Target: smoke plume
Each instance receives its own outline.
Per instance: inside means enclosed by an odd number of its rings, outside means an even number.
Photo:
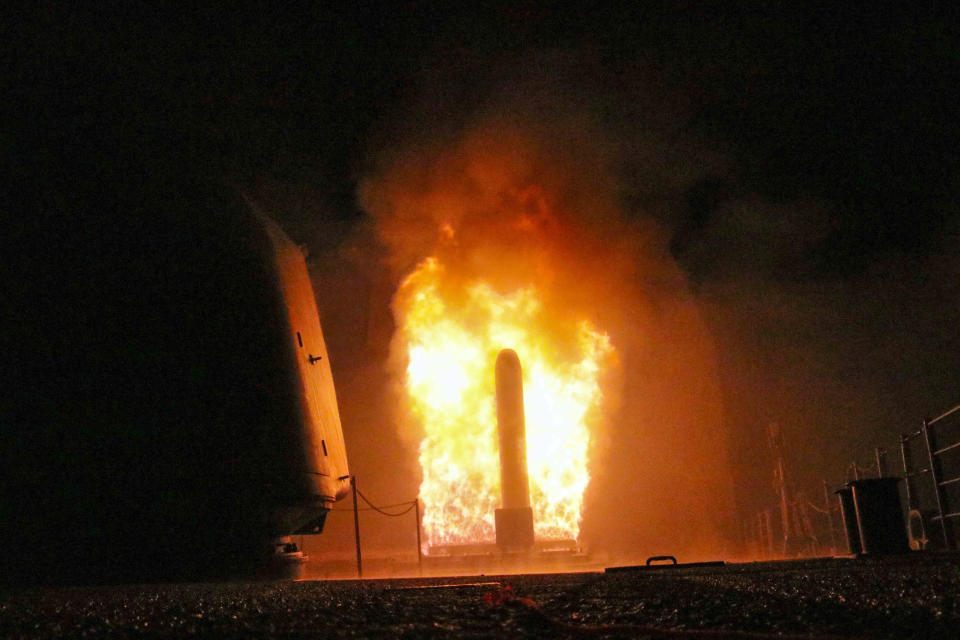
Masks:
[[[602,119],[603,104],[591,98],[583,69],[565,74],[581,79],[588,89],[577,89],[564,79],[547,81],[525,67],[505,84],[502,77],[491,80],[488,99],[469,109],[448,108],[439,121],[401,127],[407,137],[385,143],[360,187],[360,202],[372,218],[395,279],[400,282],[424,257],[435,256],[465,283],[481,277],[505,294],[533,282],[543,294],[557,326],[581,317],[608,334],[619,359],[604,382],[604,416],[593,436],[589,465],[591,477],[584,510],[583,540],[595,550],[621,554],[681,553],[687,558],[707,555],[724,546],[732,515],[732,486],[713,343],[683,275],[671,257],[663,221],[671,213],[668,193],[694,178],[697,170],[693,161],[684,176],[666,177],[669,167],[653,168],[642,185],[623,186],[646,164],[655,163],[664,132],[651,125],[658,114],[628,125],[629,113],[615,114],[620,123]],[[412,450],[421,433],[398,393],[394,420]],[[398,391],[406,363],[403,345],[395,338],[389,367]],[[664,158],[676,158],[677,148],[664,148]],[[645,212],[644,201],[658,211]]]

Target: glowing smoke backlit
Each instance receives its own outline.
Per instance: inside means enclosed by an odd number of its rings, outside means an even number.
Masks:
[[[669,254],[668,236],[652,217],[625,208],[618,153],[600,123],[583,109],[560,107],[547,98],[502,103],[454,128],[428,129],[383,154],[360,186],[360,201],[373,222],[396,284],[392,301],[393,329],[388,370],[393,380],[390,416],[411,453],[409,473],[419,476],[426,550],[444,554],[443,545],[494,543],[494,511],[501,506],[495,396],[495,361],[500,349],[514,349],[522,364],[530,493],[537,539],[577,539],[589,548],[625,554],[668,547],[691,556],[723,543],[723,522],[730,508],[730,482],[712,342],[683,276]]]

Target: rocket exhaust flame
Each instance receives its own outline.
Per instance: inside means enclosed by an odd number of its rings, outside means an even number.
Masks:
[[[410,411],[423,428],[419,457],[423,475],[420,491],[426,547],[495,542],[494,513],[501,501],[494,370],[498,352],[510,345],[523,363],[523,398],[526,411],[527,461],[535,537],[542,539],[578,539],[583,499],[589,476],[587,467],[592,431],[599,419],[602,400],[600,377],[613,350],[609,338],[586,320],[571,321],[566,314],[553,313],[543,305],[540,291],[534,285],[501,293],[483,279],[466,280],[455,276],[434,256],[421,262],[403,282],[394,301],[399,337],[405,345],[408,358],[405,386]]]
[[[642,546],[658,548],[668,536],[673,550],[690,558],[724,543],[732,489],[714,343],[682,273],[670,255],[669,234],[643,206],[670,211],[674,190],[656,176],[622,174],[622,152],[657,151],[657,140],[634,139],[640,146],[622,145],[585,104],[555,103],[552,88],[535,85],[526,93],[510,85],[486,107],[434,128],[417,125],[415,137],[398,147],[385,149],[360,188],[360,202],[371,218],[398,286],[392,298],[393,328],[389,369],[395,377],[393,412],[400,436],[419,452],[425,552],[448,553],[447,545],[491,545],[495,540],[496,509],[502,508],[494,374],[498,352],[512,348],[521,361],[530,501],[537,546],[559,547],[574,539],[609,553],[631,553]]]

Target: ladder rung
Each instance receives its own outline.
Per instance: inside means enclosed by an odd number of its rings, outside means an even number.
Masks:
[[[960,447],[960,441],[946,447],[940,449],[934,452],[934,455],[939,455],[955,448]]]
[[[960,517],[960,512],[951,513],[945,514],[942,518],[939,515],[931,517],[931,521],[938,521],[942,519],[954,518],[955,517]]]

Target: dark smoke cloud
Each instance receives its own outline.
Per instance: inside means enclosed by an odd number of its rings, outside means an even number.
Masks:
[[[646,62],[612,62],[583,51],[555,51],[524,56],[433,61],[418,79],[416,94],[392,108],[371,136],[369,161],[362,173],[361,200],[373,214],[339,251],[365,294],[347,294],[328,316],[356,318],[355,308],[366,308],[363,349],[344,349],[340,360],[367,363],[342,367],[358,391],[342,391],[342,412],[357,419],[350,459],[392,498],[404,499],[416,491],[415,439],[397,437],[389,411],[371,407],[370,397],[395,404],[396,378],[384,371],[392,322],[386,310],[399,277],[435,248],[437,220],[411,210],[409,219],[395,217],[393,186],[430,188],[445,172],[457,172],[456,150],[487,137],[497,145],[519,131],[568,183],[569,225],[585,239],[570,255],[579,268],[598,260],[610,285],[581,301],[611,334],[624,362],[618,412],[598,441],[583,536],[599,548],[637,553],[684,549],[698,555],[717,555],[730,532],[754,510],[773,505],[772,462],[766,441],[766,426],[776,421],[784,432],[791,483],[809,494],[818,490],[821,477],[838,484],[850,459],[866,464],[873,445],[892,445],[896,433],[914,427],[921,416],[953,405],[958,355],[955,327],[958,317],[956,227],[920,253],[894,249],[864,257],[850,233],[872,233],[856,226],[847,202],[807,189],[766,193],[751,164],[757,160],[734,140],[704,126],[689,95]],[[390,470],[402,478],[403,496],[379,473],[381,440],[388,442]],[[360,347],[352,320],[344,342]],[[943,201],[944,219],[956,219],[952,203]],[[691,531],[723,531],[697,542]]]
[[[854,273],[819,275],[808,272],[828,243],[838,213],[834,204],[799,202],[784,207],[755,199],[746,206],[739,202],[719,209],[688,248],[684,259],[697,276],[696,295],[717,339],[728,414],[741,488],[737,496],[745,512],[773,504],[771,455],[766,444],[766,426],[778,422],[784,434],[789,478],[794,488],[818,496],[822,479],[835,486],[850,478],[846,468],[852,460],[863,466],[872,466],[874,446],[890,450],[888,471],[898,470],[897,435],[916,429],[922,417],[936,414],[957,403],[958,334],[952,329],[960,315],[954,235],[931,247],[928,255],[916,256],[895,252],[873,258],[871,266]],[[774,227],[755,235],[757,224]]]
[[[597,550],[623,554],[647,555],[667,550],[701,558],[725,546],[733,521],[732,482],[713,342],[682,274],[670,254],[668,224],[683,215],[675,210],[696,182],[724,170],[723,156],[709,152],[670,121],[671,107],[667,99],[646,94],[650,73],[643,69],[612,78],[598,77],[592,61],[556,51],[504,62],[496,67],[426,79],[424,96],[394,130],[405,132],[380,141],[373,165],[361,183],[360,201],[373,218],[395,280],[437,250],[471,274],[491,274],[503,287],[516,286],[504,273],[553,278],[563,307],[588,317],[609,333],[621,359],[620,382],[609,389],[615,411],[597,437],[583,531],[584,539]],[[437,243],[442,223],[452,224],[459,240],[454,250]],[[537,218],[537,205],[522,198],[531,188],[543,194],[548,216]],[[537,229],[527,237],[513,225],[518,218],[532,218]],[[611,99],[608,89],[626,80],[630,82]],[[479,99],[461,103],[463,94],[480,95]]]

